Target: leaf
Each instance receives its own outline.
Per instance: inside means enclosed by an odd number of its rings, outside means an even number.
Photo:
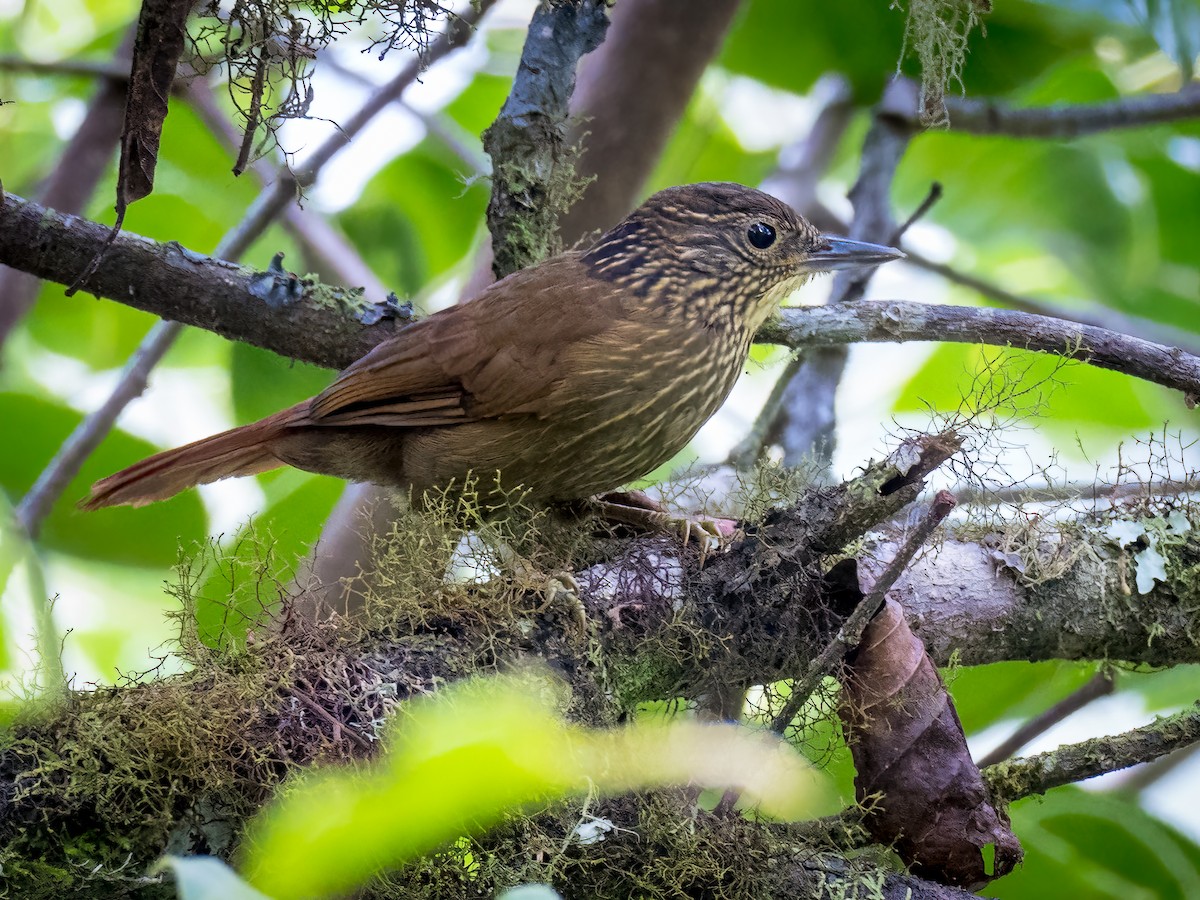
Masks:
[[[72,480],[43,524],[38,543],[67,554],[125,564],[167,568],[175,563],[179,544],[199,541],[206,531],[206,515],[195,491],[140,509],[120,507],[85,513],[75,508],[75,502],[86,493],[92,482],[154,452],[157,448],[124,432],[114,430],[84,464],[80,473]],[[54,401],[13,393],[0,393],[0,420],[4,421],[8,434],[20,436],[20,440],[10,441],[6,449],[5,464],[0,470],[0,487],[13,499],[24,495],[82,417],[80,413]]]
[[[314,775],[271,806],[251,826],[246,871],[251,882],[280,899],[344,892],[384,867],[400,863],[499,821],[506,811],[562,797],[620,793],[673,783],[737,788],[766,815],[791,819],[806,813],[819,786],[816,774],[791,748],[771,738],[731,726],[679,721],[666,727],[643,723],[602,731],[570,724],[546,708],[545,702],[561,693],[561,686],[548,678],[506,678],[470,681],[411,702],[393,722],[385,756],[363,773],[329,769]]]
[[[992,805],[971,755],[952,703],[922,643],[909,628],[900,605],[889,599],[865,630],[856,651],[847,656],[848,676],[844,679],[842,717],[857,770],[856,796],[867,808],[866,827],[877,843],[891,845],[915,874],[949,884],[969,886],[1009,873],[1023,854],[1004,811]]]
[[[746,8],[725,44],[718,62],[727,69],[797,93],[806,93],[825,72],[839,72],[849,79],[858,103],[869,103],[877,99],[900,61],[906,13],[871,0],[844,0],[840,3],[827,3],[816,0],[756,0]],[[1066,56],[1091,54],[1096,30],[1087,17],[1038,3],[1007,0],[996,4],[986,20],[986,38],[980,31],[972,34],[962,78],[968,95],[999,94],[1014,91]],[[915,59],[904,59],[901,70],[910,75],[918,75]]]
[[[174,876],[179,900],[270,900],[270,898],[256,890],[244,881],[224,862],[214,857],[199,856],[187,857],[168,856],[163,859],[156,868],[169,870]]]
[[[1127,799],[1070,787],[1057,789],[1043,797],[1022,800],[1011,807],[1014,824],[1025,840],[1027,852],[1023,867],[989,886],[988,894],[1004,900],[1032,900],[1048,897],[1087,897],[1096,900],[1126,900],[1133,897],[1179,900],[1200,896],[1200,847]]]
[[[185,45],[187,16],[193,4],[192,0],[142,0],[127,97],[120,156],[116,204],[118,228],[128,204],[151,194],[163,124],[168,112],[168,102],[177,67]]]

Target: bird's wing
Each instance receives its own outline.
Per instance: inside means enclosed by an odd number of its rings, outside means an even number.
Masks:
[[[562,374],[563,360],[571,347],[613,327],[622,307],[612,287],[586,272],[576,253],[561,255],[495,283],[472,301],[443,310],[413,325],[378,346],[341,373],[338,379],[312,401],[310,414],[314,424],[415,426],[455,424],[512,414],[540,414]]]

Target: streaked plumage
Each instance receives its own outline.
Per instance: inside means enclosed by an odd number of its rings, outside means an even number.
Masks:
[[[753,334],[787,294],[817,271],[853,264],[872,264],[900,255],[885,248],[826,239],[778,199],[738,184],[700,184],[662,190],[585,251],[563,253],[493,284],[470,302],[435,313],[385,341],[347,369],[320,395],[266,419],[150,458],[95,484],[85,507],[161,500],[194,484],[264,471],[282,464],[356,480],[422,490],[459,483],[471,472],[481,485],[493,484],[498,471],[507,490],[523,485],[532,500],[550,502],[588,497],[634,480],[677,453],[724,401],[741,371]]]

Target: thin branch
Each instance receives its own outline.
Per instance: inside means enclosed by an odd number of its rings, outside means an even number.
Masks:
[[[1001,135],[1014,138],[1067,139],[1118,129],[1141,127],[1200,118],[1200,85],[1192,84],[1177,92],[1134,96],[1092,104],[1057,104],[1048,106],[1020,108],[995,101],[946,96],[950,130],[979,135]],[[916,130],[921,129],[919,104],[913,99],[898,93],[885,97],[881,105],[884,113]]]
[[[942,341],[984,344],[1060,354],[1091,365],[1116,371],[1183,392],[1190,408],[1200,399],[1200,359],[1182,350],[1092,326],[1010,310],[930,305],[906,301],[864,301],[836,306],[788,309],[758,332],[756,339],[797,349],[866,342]]]
[[[1025,723],[1010,736],[978,761],[977,765],[981,768],[1001,763],[1013,756],[1023,747],[1081,709],[1098,699],[1112,694],[1115,688],[1115,673],[1111,668],[1105,667],[1082,686],[1060,701]]]
[[[907,257],[903,262],[939,275],[951,282],[971,289],[983,296],[1009,308],[1033,314],[1055,317],[1111,330],[1186,349],[1192,353],[1200,354],[1200,338],[1194,333],[1151,320],[1122,313],[1099,302],[1092,302],[1080,309],[1068,309],[1014,293],[977,276],[963,272],[951,266],[931,260],[922,254],[904,247]]]
[[[864,595],[820,654],[812,659],[804,675],[793,681],[791,695],[771,723],[771,731],[782,734],[826,675],[830,674],[847,652],[857,646],[868,624],[884,604],[886,596],[912,561],[916,554],[956,505],[956,500],[948,491],[939,491],[918,524],[906,537],[888,564],[876,579],[869,592]]]
[[[984,770],[983,775],[994,797],[1002,801],[1009,802],[1035,794],[1041,794],[1055,787],[1073,783],[1157,759],[1171,752],[1200,741],[1200,704],[1195,704],[1183,711],[1118,735],[1096,738],[1060,747],[1053,751],[992,766]]]
[[[291,202],[297,187],[312,183],[323,165],[330,159],[381,110],[413,82],[426,66],[467,41],[471,33],[470,27],[491,4],[482,1],[471,8],[431,44],[423,57],[415,58],[390,82],[373,95],[336,133],[317,149],[301,170],[291,175],[282,169],[278,179],[258,196],[241,221],[221,239],[214,252],[216,257],[234,260],[252,244]],[[112,428],[124,407],[144,390],[149,372],[167,351],[182,328],[180,322],[162,322],[155,326],[141,344],[106,402],[82,421],[39,477],[35,486],[23,499],[18,508],[18,518],[31,535],[36,535],[44,517],[87,458]],[[98,273],[82,286],[88,290]]]
[[[946,97],[950,130],[982,135],[1002,135],[1015,138],[1066,139],[1117,129],[1141,127],[1157,124],[1200,118],[1200,86],[1191,86],[1179,92],[1136,96],[1092,104],[1063,104],[1031,108],[1016,108],[1001,103],[957,97]],[[917,123],[914,115],[909,121]]]
[[[0,71],[23,72],[36,75],[82,77],[120,82],[128,82],[130,75],[128,60],[123,64],[116,61],[60,60],[52,61],[37,61],[19,55],[3,54],[0,58]]]

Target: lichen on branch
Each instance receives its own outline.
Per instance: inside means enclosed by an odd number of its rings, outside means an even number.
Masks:
[[[494,252],[493,272],[499,278],[554,254],[559,249],[557,219],[578,197],[584,186],[575,176],[576,148],[568,142],[569,102],[575,86],[578,59],[600,45],[608,27],[607,4],[602,0],[559,0],[539,5],[534,14],[511,91],[494,123],[483,134],[483,146],[493,161],[493,190],[486,215]]]

